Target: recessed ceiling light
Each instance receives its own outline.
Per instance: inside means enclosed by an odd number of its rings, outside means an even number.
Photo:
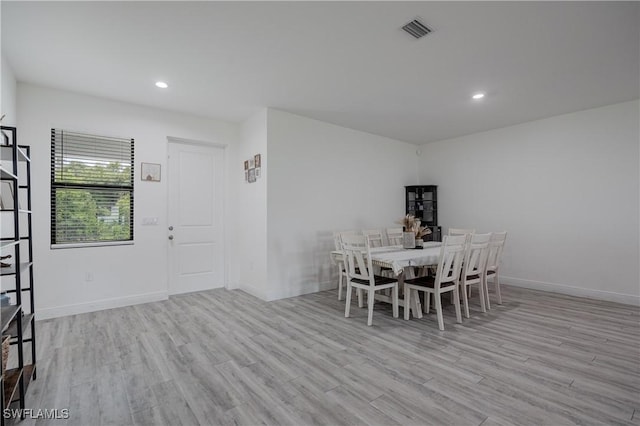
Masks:
[[[168,88],[168,84],[162,81],[158,81],[154,84],[159,88],[164,88],[162,89]]]
[[[485,97],[485,93],[483,93],[479,92],[472,95],[472,98],[475,100],[479,100]]]

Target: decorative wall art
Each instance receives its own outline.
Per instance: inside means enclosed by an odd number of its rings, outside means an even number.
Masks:
[[[141,180],[145,181],[154,182],[160,182],[161,178],[161,165],[154,163],[141,163]]]
[[[249,183],[254,183],[257,179],[261,177],[261,154],[256,154],[244,162],[245,181]]]

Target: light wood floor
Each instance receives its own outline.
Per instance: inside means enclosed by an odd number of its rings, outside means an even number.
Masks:
[[[353,307],[352,318],[344,319],[344,306],[332,291],[266,303],[239,291],[218,290],[173,297],[167,301],[38,322],[39,375],[28,391],[28,408],[69,408],[71,417],[68,421],[25,420],[19,424],[129,425],[227,424],[352,425],[410,425],[414,424],[493,425],[640,424],[640,310],[634,307],[504,286],[504,304],[483,315],[478,309],[477,297],[472,300],[472,318],[457,326],[451,305],[446,304],[445,331],[440,333],[433,313],[420,320],[392,319],[390,308],[377,303],[373,327],[366,327],[366,310]]]

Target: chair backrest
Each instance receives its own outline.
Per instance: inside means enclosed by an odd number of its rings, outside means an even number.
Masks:
[[[358,235],[362,233],[359,231],[349,230],[351,231],[338,231],[333,233],[334,240],[335,250],[342,250],[342,244],[341,239],[342,235]]]
[[[363,235],[351,234],[344,234],[341,236],[342,248],[344,254],[347,277],[348,281],[354,278],[369,281],[371,285],[375,285],[371,260],[368,237]]]
[[[333,235],[335,250],[342,250],[341,241],[341,233],[339,232],[334,232]]]
[[[462,235],[475,234],[475,229],[452,228],[449,228],[448,233],[449,236]]]
[[[402,245],[403,243],[403,230],[400,226],[396,228],[388,228],[386,229],[387,239],[389,245]]]
[[[443,284],[451,283],[457,285],[459,280],[463,257],[465,251],[466,235],[458,236],[444,236],[440,252],[434,287],[437,291]]]
[[[489,244],[491,237],[491,233],[484,234],[471,234],[466,246],[463,267],[463,279],[477,275],[478,277],[485,272],[489,248]]]
[[[369,241],[370,247],[382,247],[384,244],[383,235],[381,230],[379,229],[372,229],[368,230],[363,230],[362,233],[364,236],[368,237]]]
[[[501,232],[495,232],[491,234],[491,238],[489,244],[489,248],[487,262],[487,271],[496,271],[499,266],[504,245],[506,239],[507,231]]]

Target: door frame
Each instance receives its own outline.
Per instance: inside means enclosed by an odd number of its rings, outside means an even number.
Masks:
[[[166,189],[166,205],[165,203],[167,223],[166,222],[165,231],[168,235],[170,200],[170,180],[172,177],[170,166],[169,155],[170,144],[177,144],[218,148],[222,150],[222,198],[221,202],[222,206],[222,226],[221,231],[222,249],[224,254],[223,271],[223,288],[229,289],[228,272],[228,249],[226,227],[228,219],[226,202],[228,194],[226,168],[227,170],[227,152],[228,144],[192,139],[171,136],[167,136],[166,151],[166,174],[167,178]],[[167,295],[172,297],[170,281],[172,276],[173,263],[170,259],[170,247],[168,238],[165,239],[167,258]]]

